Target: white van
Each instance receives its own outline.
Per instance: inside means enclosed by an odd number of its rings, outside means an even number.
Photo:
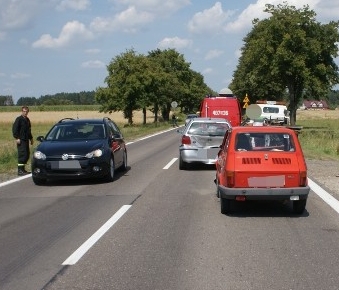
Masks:
[[[290,123],[289,111],[288,111],[286,106],[285,105],[275,104],[274,102],[270,103],[268,100],[267,103],[263,104],[259,103],[255,104],[258,105],[261,109],[261,114],[260,119],[267,120],[268,123],[272,124],[289,125]]]

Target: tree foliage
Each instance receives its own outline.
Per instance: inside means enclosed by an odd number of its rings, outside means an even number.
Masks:
[[[14,104],[13,97],[9,95],[5,96],[0,96],[0,106],[13,106]]]
[[[173,49],[162,50],[158,49],[149,52],[148,55],[137,54],[132,48],[114,58],[107,67],[108,75],[105,79],[106,87],[99,87],[96,91],[96,100],[101,106],[100,110],[104,112],[119,111],[123,111],[129,124],[133,124],[133,111],[142,109],[144,113],[144,124],[146,121],[146,109],[150,107],[154,114],[154,122],[158,122],[158,113],[161,113],[163,120],[169,120],[172,101],[176,101],[181,109],[185,112],[198,109],[200,101],[204,95],[213,91],[204,83],[202,75],[194,71],[190,67],[190,63],[186,62],[183,56]]]
[[[52,95],[44,95],[39,98],[33,97],[22,97],[18,99],[16,105],[21,106],[25,105],[30,106],[34,106],[47,105],[45,106],[54,105],[67,105],[71,104],[78,105],[91,105],[96,104],[95,99],[95,91],[83,91],[82,92],[66,93],[59,93]]]
[[[244,39],[244,44],[237,68],[233,75],[233,80],[230,87],[237,95],[244,95],[248,93],[253,103],[258,99],[275,100],[280,100],[284,99],[288,102],[291,115],[291,124],[294,125],[296,121],[296,111],[303,98],[309,97],[313,99],[325,98],[333,86],[339,83],[338,67],[333,59],[338,56],[338,48],[336,44],[339,40],[338,26],[339,22],[332,21],[327,24],[322,24],[316,21],[316,13],[307,6],[297,10],[294,6],[289,6],[285,2],[276,6],[267,3],[264,11],[272,15],[268,18],[260,21],[256,18],[253,22],[253,28]]]

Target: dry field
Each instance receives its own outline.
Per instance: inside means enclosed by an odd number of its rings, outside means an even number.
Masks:
[[[308,120],[327,119],[339,119],[339,110],[298,110],[297,113],[297,123],[298,121],[299,120]]]
[[[106,113],[102,113],[91,111],[71,111],[63,112],[59,111],[53,112],[36,112],[32,111],[29,113],[29,117],[32,123],[46,123],[44,122],[52,123],[56,122],[63,118],[99,118],[108,117],[112,119],[118,123],[127,123],[127,119],[124,119],[122,112],[113,112],[112,114]],[[339,110],[297,110],[297,120],[305,120],[328,119],[339,119]],[[21,114],[19,112],[4,112],[0,114],[0,123],[4,123],[13,122],[16,117]],[[135,111],[133,119],[134,123],[142,123],[142,111]],[[147,122],[152,122],[154,117],[152,112],[148,111],[147,114]]]
[[[58,121],[63,118],[98,118],[109,117],[117,123],[127,123],[127,119],[124,119],[122,112],[113,112],[112,114],[106,113],[101,113],[93,111],[70,111],[64,112],[60,111],[52,112],[45,112],[47,111],[40,112],[30,111],[28,115],[32,123],[53,123]],[[0,122],[3,123],[13,122],[17,116],[21,114],[20,110],[19,112],[4,112],[0,113]],[[133,119],[134,123],[142,123],[143,116],[141,111],[135,111]],[[147,122],[152,122],[154,118],[152,112],[147,112]]]

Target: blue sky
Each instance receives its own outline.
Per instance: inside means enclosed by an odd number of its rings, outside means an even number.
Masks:
[[[220,1],[198,0],[0,0],[0,95],[12,95],[15,102],[21,97],[39,97],[43,95],[65,92],[91,91],[100,86],[105,86],[104,80],[107,75],[106,67],[114,57],[132,48],[138,53],[147,54],[150,50],[173,48],[184,55],[186,61],[191,63],[191,68],[204,76],[205,81],[213,90],[218,91],[229,85],[238,61],[240,48],[244,45],[242,40],[252,28],[251,21],[255,18],[262,19],[269,16],[262,11],[266,3],[277,5],[283,1],[274,0],[268,1],[230,0]],[[339,0],[295,0],[286,2],[299,8],[307,4],[317,13],[317,21],[324,23],[334,20],[338,20]]]

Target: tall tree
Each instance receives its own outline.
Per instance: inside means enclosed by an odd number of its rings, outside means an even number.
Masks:
[[[338,67],[333,59],[338,56],[338,46],[336,45],[339,40],[339,21],[332,21],[327,24],[322,24],[316,21],[316,13],[307,5],[300,9],[289,5],[285,2],[276,6],[267,3],[264,11],[271,14],[270,18],[259,21],[255,18],[253,29],[245,38],[241,56],[230,87],[238,95],[243,95],[247,93],[254,98],[280,99],[287,95],[292,126],[296,124],[296,112],[299,104],[304,96],[311,95],[314,99],[324,98],[332,87],[339,83]]]
[[[155,105],[161,107],[162,112],[162,116],[164,120],[169,120],[169,116],[171,108],[171,103],[176,100],[180,107],[181,96],[186,94],[189,90],[189,87],[193,77],[192,71],[190,68],[190,63],[186,62],[184,56],[180,54],[174,49],[169,49],[163,50],[157,49],[149,52],[148,56],[154,61],[158,63],[162,69],[163,73],[163,80],[162,85],[159,89],[158,95],[158,99]]]
[[[98,88],[96,92],[96,100],[101,106],[100,111],[106,112],[119,111],[123,111],[125,117],[130,125],[133,124],[133,111],[144,108],[147,102],[146,94],[148,85],[151,81],[147,73],[149,64],[146,56],[137,53],[132,49],[119,55],[113,59],[107,67],[108,75],[105,80],[107,84],[107,88]]]

